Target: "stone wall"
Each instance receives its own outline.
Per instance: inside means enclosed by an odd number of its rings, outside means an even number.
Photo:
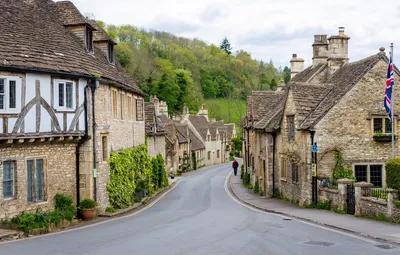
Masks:
[[[385,84],[386,80],[387,63],[382,60],[375,65],[376,66],[361,79],[320,121],[315,127],[316,133],[315,138],[320,150],[319,157],[318,173],[331,176],[333,168],[333,151],[337,150],[342,153],[344,162],[347,167],[353,167],[354,173],[354,163],[371,163],[384,164],[390,157],[391,146],[390,142],[385,143],[373,141],[373,116],[376,114],[386,118],[382,102],[382,84]],[[398,142],[396,139],[395,151],[396,157],[400,157]],[[395,101],[395,112],[400,112],[400,101]],[[394,93],[395,98],[400,98],[400,90],[395,90]],[[383,172],[382,181],[385,186],[385,172],[383,167]],[[396,125],[397,135],[399,135],[399,123],[397,120]],[[400,78],[396,75],[395,80]]]
[[[137,107],[135,99],[140,99],[141,97],[136,95],[113,87],[105,84],[100,84],[100,86],[96,91],[95,99],[96,125],[96,148],[97,180],[97,201],[103,209],[109,204],[106,186],[109,182],[110,174],[110,169],[107,161],[111,153],[122,149],[134,147],[144,143],[145,136],[144,125],[144,116],[142,121],[137,121],[136,116]],[[80,186],[81,198],[93,198],[93,154],[92,150],[94,141],[90,140],[83,144],[81,148],[81,161],[80,170],[81,182]],[[92,125],[91,92],[89,89],[88,98],[88,111],[90,115],[89,122],[89,134],[92,134]],[[113,91],[117,91],[117,116],[113,115]],[[106,158],[103,157],[102,137],[106,137],[107,142],[106,151]],[[128,114],[128,97],[132,97],[132,118]],[[123,97],[123,104],[121,104],[121,94]]]
[[[45,210],[54,209],[54,196],[59,193],[65,194],[71,197],[76,204],[76,175],[75,158],[76,144],[63,142],[64,143],[51,143],[12,144],[7,147],[0,148],[0,159],[2,162],[7,161],[15,162],[14,177],[15,196],[11,199],[3,199],[3,182],[0,182],[0,219],[10,218],[18,214],[23,211],[34,211],[38,208]],[[32,159],[40,159],[44,159],[44,175],[45,201],[29,204],[28,200],[27,160]],[[3,180],[3,165],[0,165],[0,179]]]
[[[148,137],[148,150],[150,157],[155,157],[159,154],[161,154],[165,162],[165,145],[166,147],[165,136],[163,135],[158,135],[156,136],[152,136]]]
[[[373,197],[361,197],[359,201],[360,213],[361,217],[362,216],[376,217],[382,214],[386,216],[387,216],[387,206],[388,202],[386,200],[380,199]]]
[[[318,199],[318,201],[322,201],[320,202],[327,200],[331,201],[331,207],[333,208],[337,207],[338,208],[342,206],[341,199],[340,200],[339,190],[333,189],[323,188],[319,188]]]

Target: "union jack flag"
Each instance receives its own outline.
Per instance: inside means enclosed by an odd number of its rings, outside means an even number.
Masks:
[[[391,110],[392,92],[394,84],[394,72],[393,68],[392,57],[390,57],[389,65],[388,68],[386,85],[385,92],[384,102],[384,106],[389,117],[390,120],[391,118]]]

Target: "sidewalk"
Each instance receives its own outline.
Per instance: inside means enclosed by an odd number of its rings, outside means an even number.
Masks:
[[[400,225],[377,221],[360,218],[349,215],[344,215],[336,213],[332,211],[309,209],[299,207],[281,200],[265,198],[255,194],[250,190],[244,187],[239,175],[237,176],[231,175],[229,182],[230,187],[236,197],[244,203],[265,211],[284,215],[302,220],[307,221],[326,226],[374,238],[400,244]]]

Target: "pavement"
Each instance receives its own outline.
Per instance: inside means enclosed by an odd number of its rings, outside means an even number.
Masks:
[[[243,185],[240,176],[231,175],[230,180],[230,188],[237,198],[243,202],[256,208],[269,212],[280,214],[315,223],[324,226],[346,231],[351,233],[355,233],[364,236],[400,244],[400,225],[356,217],[352,215],[345,215],[336,213],[332,211],[303,208],[278,199],[262,197],[254,193]]]
[[[400,254],[399,249],[386,243],[336,231],[282,216],[259,211],[237,201],[228,190],[227,176],[231,173],[230,163],[208,168],[189,176],[182,176],[177,184],[157,202],[147,209],[134,214],[73,230],[57,233],[0,244],[0,255],[73,255],[107,255],[111,254],[168,255],[215,255],[257,255],[316,254],[320,255],[337,254],[365,254],[369,255],[384,254]]]

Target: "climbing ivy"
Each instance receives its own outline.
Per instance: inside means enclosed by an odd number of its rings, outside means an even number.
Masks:
[[[125,149],[119,152],[116,152],[112,154],[109,160],[110,168],[110,181],[107,185],[107,189],[109,196],[110,203],[116,208],[125,208],[130,206],[135,202],[134,197],[135,191],[142,189],[147,189],[147,194],[151,195],[154,191],[154,185],[152,182],[152,165],[150,157],[148,153],[146,145],[141,145],[134,148]]]
[[[192,151],[192,155],[193,169],[196,170],[197,168],[197,160],[195,151]]]
[[[353,172],[351,168],[348,168],[346,169],[343,164],[343,158],[341,152],[337,151],[335,152],[334,153],[334,157],[336,164],[335,163],[335,168],[333,172],[333,178],[336,180],[344,178],[353,179],[354,179]]]

